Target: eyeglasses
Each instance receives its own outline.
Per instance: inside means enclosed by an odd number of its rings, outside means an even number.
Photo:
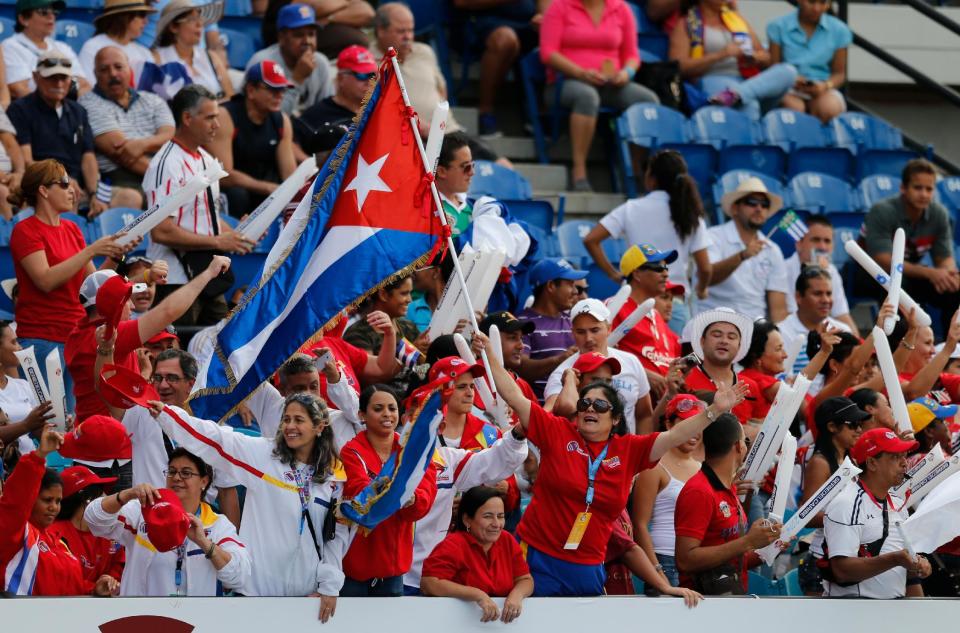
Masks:
[[[70,188],[71,184],[69,176],[65,175],[58,180],[52,181],[45,184],[45,186],[49,187],[54,186],[58,186],[65,190]]]
[[[639,266],[640,270],[661,273],[665,272],[669,269],[665,264],[660,263],[656,264],[646,264]]]
[[[56,17],[60,14],[60,10],[55,8],[49,7],[34,9],[34,12],[39,15],[45,17],[49,17],[51,16]]]
[[[176,469],[170,468],[163,471],[164,475],[169,479],[173,479],[179,476],[180,480],[186,481],[192,478],[201,476],[200,473],[195,472],[188,469]]]
[[[466,162],[458,166],[457,166],[462,172],[466,174],[470,174],[474,172],[475,166],[474,162],[470,161],[471,162]]]
[[[593,407],[594,411],[601,414],[612,410],[612,405],[608,400],[600,399],[580,398],[577,403],[576,407],[578,412],[586,412],[589,408]]]
[[[585,295],[588,293],[589,287],[587,286],[577,286],[575,285],[576,292],[580,295]]]
[[[363,82],[368,82],[376,76],[376,72],[362,73],[357,72],[353,71],[340,71],[339,75],[340,74],[344,74],[353,76],[357,80]]]
[[[39,68],[43,68],[47,69],[62,66],[68,68],[72,68],[72,60],[65,58],[47,58],[38,61],[37,66]]]
[[[164,381],[171,385],[176,385],[185,380],[184,377],[172,374],[162,374],[156,373],[151,377],[151,381],[155,384],[159,385]]]
[[[740,204],[753,207],[760,207],[766,209],[770,208],[770,200],[764,197],[762,198],[747,197],[740,200]]]

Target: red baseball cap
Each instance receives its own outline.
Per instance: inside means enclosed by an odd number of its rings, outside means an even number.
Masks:
[[[71,432],[66,434],[59,452],[63,457],[90,462],[101,462],[119,459],[132,459],[132,446],[125,427],[114,418],[104,415],[94,415],[89,417],[80,424]]]
[[[453,381],[458,377],[466,373],[471,374],[474,378],[482,376],[484,372],[483,366],[478,363],[471,365],[458,356],[450,356],[437,360],[431,368],[428,375],[428,381],[432,383],[437,380],[442,378],[446,381]]]
[[[695,416],[705,410],[705,403],[693,395],[687,394],[678,394],[671,399],[668,403],[665,410],[665,416],[669,418],[674,416],[680,419],[687,419]]]
[[[850,452],[851,456],[857,464],[864,464],[867,458],[875,456],[881,453],[905,453],[915,449],[920,445],[917,441],[909,441],[901,439],[891,430],[884,428],[874,428],[861,435]]]
[[[608,365],[615,376],[623,370],[617,358],[605,356],[597,352],[588,352],[580,355],[574,363],[573,368],[580,372],[581,374],[596,371],[601,365]]]
[[[121,320],[123,310],[132,295],[133,285],[125,280],[122,276],[117,275],[109,278],[98,289],[96,297],[96,305],[98,313],[105,318],[107,324],[113,328],[117,327]]]
[[[127,409],[137,406],[149,407],[148,401],[159,401],[160,397],[154,386],[145,379],[138,373],[118,365],[108,364],[103,367],[100,375],[101,383],[101,395],[112,407]]]
[[[101,477],[92,472],[88,467],[77,465],[64,469],[61,474],[63,498],[65,499],[90,486],[99,484],[106,485],[111,485],[117,481],[117,477]]]
[[[158,344],[166,340],[179,340],[177,335],[173,332],[172,333],[169,329],[165,329],[152,337],[146,341],[146,344]]]
[[[157,550],[161,552],[172,551],[182,544],[186,538],[190,525],[190,519],[177,495],[170,489],[164,488],[157,491],[161,499],[151,505],[142,507],[142,513],[148,538]]]
[[[371,73],[377,71],[377,65],[373,56],[367,48],[357,45],[351,45],[341,51],[337,58],[336,65],[339,70],[345,70],[360,73]]]
[[[248,68],[246,72],[245,81],[250,82],[263,83],[269,87],[279,89],[286,88],[290,88],[295,85],[288,80],[282,68],[277,62],[270,60],[264,60]]]
[[[665,287],[666,291],[678,296],[681,296],[685,294],[685,289],[682,284],[678,284],[668,280]]]

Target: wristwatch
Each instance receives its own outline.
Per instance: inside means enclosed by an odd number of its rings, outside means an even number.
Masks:
[[[707,418],[711,423],[716,421],[718,414],[709,407],[707,407],[704,411]]]

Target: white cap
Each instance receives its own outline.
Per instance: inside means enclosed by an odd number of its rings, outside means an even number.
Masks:
[[[96,304],[96,296],[101,286],[109,279],[117,275],[116,271],[112,270],[98,270],[85,278],[82,284],[79,292],[80,304],[85,309]]]
[[[574,305],[570,313],[571,321],[581,314],[588,314],[600,322],[610,322],[610,312],[606,305],[598,299],[591,298],[581,300]]]

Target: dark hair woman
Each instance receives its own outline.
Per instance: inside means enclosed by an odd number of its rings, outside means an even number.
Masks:
[[[603,217],[584,239],[585,246],[598,265],[613,279],[619,282],[622,274],[609,262],[600,244],[607,238],[625,239],[628,244],[652,244],[661,252],[677,251],[678,257],[668,266],[670,282],[683,285],[687,297],[691,296],[691,281],[687,276],[687,263],[692,257],[697,269],[695,289],[698,296],[704,297],[712,274],[712,267],[707,252],[709,244],[703,206],[695,181],[689,173],[683,157],[674,150],[660,150],[650,160],[644,180],[647,195],[625,202]],[[669,326],[672,331],[680,332],[691,314],[683,300],[677,297]]]
[[[143,34],[149,15],[158,11],[145,0],[105,0],[101,13],[93,18],[97,33],[85,42],[79,52],[80,66],[90,79],[95,77],[95,58],[98,51],[107,46],[112,46],[120,49],[125,53],[132,74],[138,73],[144,63],[153,61],[153,55],[147,47],[136,41]],[[134,87],[139,82],[134,78]]]
[[[765,417],[775,398],[781,384],[778,376],[785,372],[784,362],[787,357],[782,336],[774,323],[766,319],[757,319],[754,324],[750,347],[745,357],[741,360],[741,364],[744,368],[740,373],[755,381],[759,386],[763,401],[755,410],[761,418]]]
[[[453,597],[476,602],[482,610],[481,621],[486,622],[499,618],[504,622],[511,622],[521,614],[523,599],[533,593],[534,583],[520,546],[510,534],[504,535],[505,511],[503,494],[488,486],[477,486],[465,492],[461,498],[455,519],[456,527],[433,551],[424,563],[421,587],[426,596]],[[502,612],[490,597],[505,597]]]

